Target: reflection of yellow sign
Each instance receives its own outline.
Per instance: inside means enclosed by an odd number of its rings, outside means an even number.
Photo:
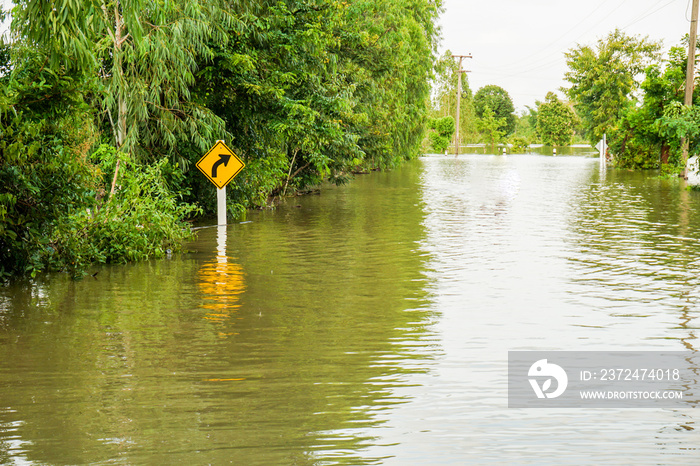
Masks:
[[[245,165],[222,141],[218,141],[196,164],[197,168],[215,185],[220,189],[224,188],[244,167]]]
[[[199,272],[199,287],[204,295],[202,307],[210,311],[203,318],[217,322],[226,322],[230,317],[231,313],[236,311],[240,306],[239,297],[245,290],[245,280],[243,271],[238,264],[228,262],[226,257],[219,256],[216,261],[212,261],[203,265]]]

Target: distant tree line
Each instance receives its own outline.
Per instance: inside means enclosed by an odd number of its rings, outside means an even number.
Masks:
[[[533,142],[556,146],[585,141],[594,146],[606,133],[614,166],[626,168],[664,168],[671,173],[680,169],[681,142],[687,139],[691,154],[696,153],[700,144],[700,90],[696,84],[691,107],[683,105],[687,59],[688,40],[662,54],[662,43],[652,41],[647,37],[629,36],[616,29],[593,45],[578,45],[565,53],[568,69],[565,78],[570,85],[560,90],[566,100],[562,100],[552,91],[542,100],[518,115],[514,114],[512,101],[506,90],[494,85],[485,86],[473,94],[469,87],[467,79],[463,77],[460,126],[461,143],[510,143],[523,151]],[[456,66],[449,50],[438,59],[431,103],[433,119],[456,113]]]
[[[569,71],[565,78],[572,84],[565,92],[573,100],[587,138],[593,145],[606,133],[616,166],[628,168],[656,168],[663,166],[672,171],[679,168],[682,138],[687,138],[691,152],[696,152],[700,141],[700,113],[698,109],[700,94],[696,85],[691,106],[683,106],[687,60],[687,35],[684,44],[671,48],[665,59],[661,54],[662,44],[645,37],[629,36],[616,29],[593,46],[580,45],[566,54]]]
[[[525,151],[529,145],[535,143],[542,143],[546,145],[567,145],[573,142],[577,133],[581,132],[578,119],[575,113],[571,102],[562,102],[553,91],[547,94],[544,102],[537,101],[535,107],[527,107],[527,112],[516,114],[512,99],[506,90],[496,85],[487,85],[472,93],[465,74],[462,85],[460,128],[461,144],[479,143],[494,144],[509,143]],[[436,62],[436,75],[433,83],[432,108],[431,114],[434,121],[456,114],[456,94],[457,90],[456,63],[448,49]],[[435,130],[428,134],[431,143],[435,138]],[[432,145],[432,149],[440,153],[440,145]],[[448,144],[454,145],[453,138]]]

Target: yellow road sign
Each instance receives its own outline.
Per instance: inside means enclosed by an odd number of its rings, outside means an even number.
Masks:
[[[230,149],[222,141],[218,141],[196,164],[197,168],[219,189],[223,188],[244,168],[245,164],[236,156],[234,152]]]

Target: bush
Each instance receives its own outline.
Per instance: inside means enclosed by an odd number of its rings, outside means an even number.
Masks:
[[[528,152],[529,148],[529,143],[527,139],[523,137],[511,137],[512,151],[514,153],[524,153]]]
[[[91,115],[80,99],[65,98],[66,94],[73,86],[72,79],[60,76],[41,76],[42,81],[24,86],[0,86],[0,281],[16,274],[34,273],[41,268],[41,252],[47,245],[46,232],[54,222],[73,211],[93,205],[95,201],[95,190],[99,182],[95,167],[87,161],[86,155],[95,138]],[[26,104],[23,100],[39,101],[42,108]]]
[[[439,118],[433,118],[428,121],[428,127],[432,130],[429,135],[432,148],[436,153],[444,153],[449,145],[452,137],[456,130],[455,122],[454,118],[450,116]]]
[[[176,170],[164,159],[154,165],[141,167],[124,164],[120,187],[113,197],[95,209],[84,209],[62,218],[53,226],[47,243],[43,249],[38,265],[45,269],[57,271],[68,271],[74,276],[80,276],[91,263],[122,263],[162,257],[169,251],[180,250],[183,241],[191,237],[191,228],[185,219],[200,210],[192,205],[178,203],[176,197],[166,184],[164,172]]]
[[[80,77],[47,71],[43,57],[30,50],[12,72],[12,80],[8,75],[0,76],[0,280],[26,274],[34,276],[39,271],[69,271],[76,277],[94,262],[123,262],[163,256],[168,249],[178,249],[182,240],[190,236],[190,227],[183,220],[198,209],[187,204],[179,205],[173,185],[182,185],[183,174],[179,167],[162,161],[152,166],[140,167],[124,161],[120,188],[111,199],[105,199],[105,186],[109,186],[117,155],[113,147],[103,144],[93,150],[100,135],[95,123],[95,110],[85,102],[92,92],[91,83]],[[0,47],[0,69],[8,59]]]
[[[450,142],[450,138],[446,137],[432,131],[429,135],[430,142],[432,150],[436,153],[440,153],[441,154],[445,153]]]

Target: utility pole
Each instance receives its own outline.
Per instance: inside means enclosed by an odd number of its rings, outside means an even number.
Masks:
[[[697,43],[698,9],[700,0],[693,0],[692,10],[689,43],[685,91],[684,105],[691,106],[694,89],[695,63],[695,55]],[[682,156],[683,178],[687,180],[687,169],[686,167],[688,158],[689,140],[684,137],[682,144]]]
[[[452,55],[453,58],[459,58],[458,80],[457,93],[456,123],[455,142],[455,156],[459,155],[460,139],[460,116],[461,104],[462,82],[462,74],[470,71],[462,70],[462,62],[464,58],[472,58],[472,55]]]

